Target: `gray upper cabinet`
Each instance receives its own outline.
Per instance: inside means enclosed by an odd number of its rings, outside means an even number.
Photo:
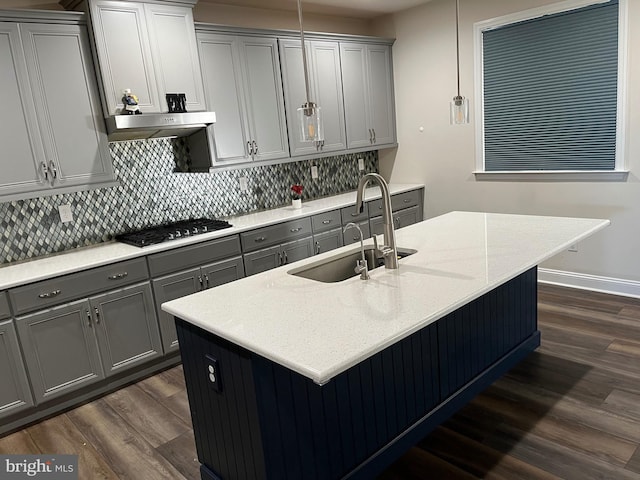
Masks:
[[[306,45],[309,68],[310,99],[321,107],[325,139],[321,142],[302,142],[299,127],[297,110],[306,100],[301,42],[291,39],[280,39],[280,55],[285,101],[287,110],[289,141],[292,156],[297,156],[327,152],[346,150],[346,136],[339,45],[337,41],[306,41]]]
[[[14,326],[12,321],[0,322],[0,377],[2,380],[2,387],[0,390],[0,419],[20,411],[33,405],[31,393]]]
[[[391,47],[387,45],[343,42],[340,46],[346,122],[347,130],[347,145],[349,149],[362,148],[396,144],[396,138],[391,55]]]
[[[0,183],[0,200],[5,201],[72,191],[87,186],[98,186],[113,183],[114,173],[108,149],[104,122],[102,118],[86,27],[75,24],[53,24],[0,22],[0,57],[3,67],[0,77],[0,87],[5,94],[5,105],[0,116],[3,126],[0,138],[5,149],[4,158],[11,159],[11,168],[5,168]]]
[[[284,104],[277,45],[277,41],[273,38],[221,34],[199,31],[197,37],[206,101],[209,109],[216,112],[216,122],[213,127],[215,142],[215,156],[214,167],[237,163],[280,159],[289,157]]]
[[[187,6],[165,5],[114,0],[88,0],[88,4],[103,87],[103,104],[104,116],[119,114],[123,106],[122,102],[123,90],[128,88],[137,95],[141,112],[168,112],[165,93],[186,93],[188,111],[205,110],[204,94],[195,38],[195,32],[191,5],[187,2],[180,2]]]

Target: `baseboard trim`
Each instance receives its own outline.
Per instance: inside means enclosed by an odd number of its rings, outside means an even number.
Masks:
[[[617,295],[629,297],[640,298],[640,281],[636,281],[577,273],[543,268],[538,268],[538,281],[541,283],[551,284]]]

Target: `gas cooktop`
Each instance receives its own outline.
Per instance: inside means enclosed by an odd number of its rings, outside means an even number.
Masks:
[[[151,227],[118,235],[114,238],[118,241],[139,247],[147,246],[164,242],[219,230],[232,227],[232,225],[223,220],[200,218],[179,221]]]

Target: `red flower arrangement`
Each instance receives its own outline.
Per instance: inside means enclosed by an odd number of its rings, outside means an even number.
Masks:
[[[299,184],[295,184],[291,186],[292,196],[293,199],[301,199],[302,197],[302,193],[304,189],[303,185]]]

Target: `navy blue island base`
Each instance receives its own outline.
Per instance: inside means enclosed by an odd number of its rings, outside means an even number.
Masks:
[[[537,267],[534,267],[342,373],[321,386],[303,376],[178,318],[176,322],[202,480],[230,480],[234,479],[285,480],[372,479],[419,441],[540,345],[540,334],[537,328]],[[211,383],[208,370],[213,358],[217,363],[217,383]]]

